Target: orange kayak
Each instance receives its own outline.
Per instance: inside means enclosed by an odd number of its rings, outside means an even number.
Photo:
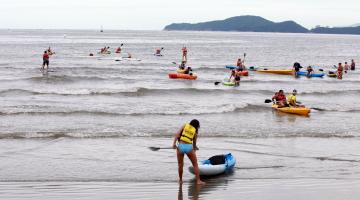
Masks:
[[[263,69],[259,70],[255,70],[258,72],[267,73],[272,73],[286,75],[292,75],[294,74],[293,70],[277,69]]]
[[[170,79],[182,79],[195,80],[197,79],[197,75],[195,74],[191,75],[187,74],[175,73],[169,73],[168,75]]]

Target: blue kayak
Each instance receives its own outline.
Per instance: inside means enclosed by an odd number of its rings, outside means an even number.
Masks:
[[[326,74],[324,73],[313,73],[309,76],[312,77],[322,77]],[[297,74],[297,75],[302,76],[307,76],[307,72],[303,71],[299,71]]]
[[[232,171],[236,163],[236,159],[233,157],[231,153],[227,153],[229,154],[226,154],[214,156],[206,160],[201,161],[198,163],[201,177],[202,176],[212,176],[230,172],[231,171]],[[189,172],[194,173],[193,166],[189,167]]]
[[[225,68],[232,70],[236,69],[239,67],[231,65],[226,65]],[[256,71],[257,67],[251,66],[246,68],[248,69],[246,70],[252,71]]]

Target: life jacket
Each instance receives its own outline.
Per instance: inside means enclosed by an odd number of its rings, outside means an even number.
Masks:
[[[292,94],[288,96],[288,103],[290,104],[291,101],[294,101],[296,104],[296,96]]]
[[[281,94],[283,95],[277,94],[279,95],[276,95],[275,99],[277,100],[275,101],[281,102],[282,101],[286,101],[286,99],[285,95]]]
[[[196,133],[196,128],[189,124],[186,124],[184,128],[183,129],[182,133],[180,137],[180,140],[187,143],[192,144],[193,142],[193,138],[195,137]]]

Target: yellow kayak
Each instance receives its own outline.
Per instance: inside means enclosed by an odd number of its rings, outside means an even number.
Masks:
[[[278,105],[274,104],[272,106],[273,109],[283,112],[291,114],[303,115],[307,115],[312,111],[308,108],[302,107],[286,107],[278,108]]]
[[[268,73],[272,73],[286,75],[293,75],[294,71],[293,73],[293,70],[281,69],[262,69],[260,70],[255,70],[258,72]]]
[[[177,70],[177,73],[184,74],[186,71],[186,69],[183,69],[177,68],[176,72]]]

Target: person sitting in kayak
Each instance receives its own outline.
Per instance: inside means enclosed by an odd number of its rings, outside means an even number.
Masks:
[[[351,61],[351,70],[355,70],[355,62],[353,58]]]
[[[278,105],[279,108],[288,106],[286,101],[286,97],[283,91],[284,90],[279,90],[279,92],[276,92],[274,96],[272,97],[272,101],[277,105]]]
[[[177,151],[178,169],[179,183],[182,183],[183,170],[184,162],[184,155],[186,154],[191,161],[193,166],[197,184],[203,184],[205,183],[201,181],[199,168],[196,154],[197,146],[197,139],[199,132],[200,124],[198,120],[194,119],[189,123],[187,123],[181,127],[181,128],[175,135],[172,146]],[[176,143],[178,143],[177,147]]]
[[[298,71],[299,72],[302,67],[300,64],[301,63],[295,62],[293,66],[293,68],[295,72],[295,76],[297,76]]]
[[[184,74],[187,74],[192,75],[192,68],[190,67],[186,67],[186,70],[185,68]]]
[[[179,67],[179,69],[184,70],[186,66],[186,61],[182,61]]]
[[[235,70],[231,70],[231,74],[229,78],[230,81],[232,77],[233,78],[234,76],[234,79],[236,74],[237,74]]]
[[[340,63],[338,64],[337,73],[337,79],[340,79],[341,81],[342,77],[344,68],[343,69],[342,63]]]
[[[302,105],[298,104],[296,98],[297,92],[298,91],[294,89],[292,93],[292,94],[289,95],[287,99],[288,101],[288,105],[292,107],[305,107]]]
[[[156,49],[155,54],[156,55],[161,55],[161,51],[165,48],[162,47],[159,49],[160,48]]]
[[[312,75],[314,70],[313,69],[311,66],[308,66],[307,69],[307,77],[311,77],[311,75]]]
[[[244,64],[244,63],[241,59],[240,57],[237,61],[236,67],[237,65],[237,71],[241,71],[246,70]]]

